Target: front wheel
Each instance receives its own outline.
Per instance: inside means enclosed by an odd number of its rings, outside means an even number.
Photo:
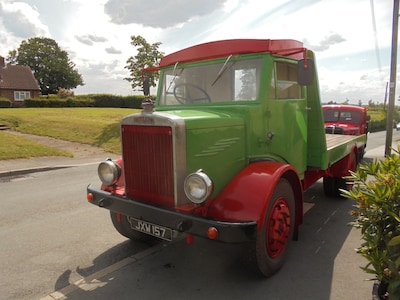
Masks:
[[[264,224],[261,230],[257,233],[256,246],[256,255],[258,268],[262,275],[267,277],[271,276],[281,268],[285,261],[287,253],[288,247],[292,239],[295,225],[294,214],[295,216],[295,206],[294,195],[291,184],[286,179],[282,178],[277,184],[270,200],[266,214],[264,218]]]

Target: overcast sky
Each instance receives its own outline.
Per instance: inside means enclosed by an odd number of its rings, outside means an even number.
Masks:
[[[127,59],[136,54],[135,48],[130,44],[132,35],[142,35],[149,43],[162,42],[159,50],[167,54],[200,43],[216,40],[238,38],[277,39],[296,39],[304,42],[305,46],[315,51],[320,84],[320,89],[323,102],[333,101],[342,102],[347,99],[355,105],[360,100],[366,103],[371,99],[376,103],[383,103],[385,95],[385,88],[390,76],[390,66],[392,31],[393,0],[277,0],[273,1],[257,0],[76,0],[28,0],[22,1],[0,0],[0,55],[7,56],[9,51],[17,49],[22,41],[34,37],[48,37],[54,39],[62,49],[68,52],[69,57],[83,77],[85,85],[77,88],[74,94],[105,93],[124,95],[133,94],[130,84],[122,78],[129,76],[125,68]],[[400,94],[398,85],[396,95]]]

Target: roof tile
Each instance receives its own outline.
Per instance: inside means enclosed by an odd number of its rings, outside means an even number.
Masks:
[[[8,65],[4,68],[0,68],[0,89],[5,89],[28,90],[40,90],[37,81],[34,76],[31,70],[28,66],[14,65]]]

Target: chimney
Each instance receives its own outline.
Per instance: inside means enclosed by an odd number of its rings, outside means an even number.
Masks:
[[[1,56],[0,57],[0,69],[5,68],[5,58]]]

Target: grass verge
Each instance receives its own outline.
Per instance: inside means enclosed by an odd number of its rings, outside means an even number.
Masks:
[[[61,150],[43,145],[39,143],[31,141],[22,137],[19,137],[4,131],[0,131],[0,160],[23,158],[39,157],[46,156],[63,156],[72,157],[72,154],[66,151]]]
[[[20,108],[16,109],[0,109],[0,123],[5,124],[17,131],[36,135],[49,136],[54,138],[96,146],[101,148],[108,152],[119,154],[121,153],[119,124],[122,117],[140,111],[140,110],[121,108]],[[0,159],[20,158],[21,156],[14,155],[12,148],[27,141],[19,141],[20,137],[14,137],[14,139],[6,142],[6,138],[1,135],[1,146]],[[49,156],[48,151],[43,148],[41,153],[38,148],[35,156]],[[31,149],[24,150],[28,158],[34,156],[29,154]]]

